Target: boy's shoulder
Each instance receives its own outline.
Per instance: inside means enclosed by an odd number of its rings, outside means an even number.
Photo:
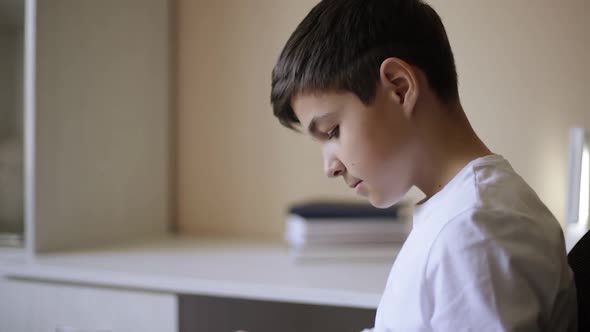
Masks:
[[[566,260],[562,228],[559,223],[535,192],[521,176],[517,174],[506,160],[500,156],[490,156],[472,164],[462,188],[456,191],[464,190],[463,209],[457,209],[452,217],[443,220],[430,250],[429,260],[441,262],[448,259],[448,255],[455,255],[465,252],[473,258],[487,261],[503,257],[508,260],[522,259],[522,263],[531,260],[539,261],[539,255],[555,262]]]
[[[487,211],[493,214],[494,211],[505,214],[516,213],[527,208],[528,204],[518,204],[518,202],[536,200],[540,203],[534,192],[512,168],[508,161],[498,155],[489,155],[472,161],[465,166],[441,191],[432,197],[422,205],[417,207],[414,214],[415,225],[424,224],[429,224],[430,231],[438,232],[451,223],[459,223],[466,219],[470,219],[473,214],[483,211]]]
[[[475,162],[472,168],[473,179],[472,185],[475,191],[477,204],[481,209],[492,210],[503,210],[507,212],[522,213],[530,213],[541,210],[542,214],[551,214],[534,190],[527,183],[512,167],[508,161],[501,156],[497,155],[492,155]]]
[[[530,186],[513,169],[502,156],[492,155],[473,161],[454,179],[454,183],[444,198],[436,202],[437,206],[431,208],[430,221],[434,222],[430,231],[431,244],[429,261],[442,261],[441,255],[459,253],[464,250],[471,250],[471,254],[489,255],[495,251],[503,252],[507,255],[519,255],[522,248],[538,254],[543,253],[557,259],[565,258],[565,249],[561,250],[564,244],[563,234],[559,223]]]
[[[499,218],[518,219],[530,219],[542,221],[548,225],[559,226],[558,222],[536,193],[520,175],[516,172],[505,158],[499,155],[489,155],[475,160],[470,163],[457,175],[443,200],[448,202],[435,208],[440,211],[449,210],[447,213],[443,213],[447,222],[457,219],[462,219],[467,216],[477,219]]]

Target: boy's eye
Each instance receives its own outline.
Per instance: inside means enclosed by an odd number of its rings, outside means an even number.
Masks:
[[[338,138],[339,134],[339,126],[335,126],[331,131],[329,131],[327,135],[328,139],[337,138]]]

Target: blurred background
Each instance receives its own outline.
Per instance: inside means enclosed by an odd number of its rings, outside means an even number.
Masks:
[[[270,72],[279,53],[290,33],[317,1],[209,1],[178,1],[178,68],[178,137],[177,171],[178,181],[178,227],[183,231],[277,236],[282,231],[281,216],[284,207],[292,201],[313,197],[347,197],[352,196],[341,183],[323,176],[319,149],[307,139],[281,128],[271,114],[269,103]],[[428,1],[442,17],[456,58],[461,101],[475,129],[494,152],[504,155],[535,190],[561,222],[565,216],[568,129],[573,126],[590,126],[590,113],[586,100],[586,91],[590,85],[590,26],[585,17],[590,11],[589,1],[573,0],[558,3],[549,1],[434,1]]]
[[[294,202],[312,198],[356,199],[340,182],[323,177],[319,150],[309,139],[282,128],[272,115],[269,100],[271,70],[286,39],[316,1],[237,0],[203,1],[192,0],[100,1],[46,0],[37,2],[34,71],[36,92],[30,96],[37,128],[33,128],[38,188],[53,193],[59,209],[75,206],[86,205],[83,215],[106,213],[98,206],[106,199],[124,201],[131,192],[155,192],[150,199],[161,208],[151,216],[133,215],[137,217],[165,219],[166,225],[180,233],[275,238],[282,235],[285,207]],[[549,1],[429,1],[443,19],[456,57],[462,103],[474,127],[494,152],[504,155],[539,194],[559,220],[564,221],[567,162],[567,129],[575,126],[590,127],[585,91],[589,85],[590,26],[585,17],[590,9],[587,0],[573,0],[557,3]],[[23,146],[23,80],[24,0],[0,0],[0,85],[0,154],[1,158],[0,223],[3,232],[22,232],[22,174]],[[87,185],[84,193],[70,187],[74,183]],[[420,192],[412,191],[408,198],[419,199]]]
[[[23,143],[23,83],[24,1],[10,0],[12,1],[0,1],[0,138],[0,243],[9,243],[18,244],[22,242],[22,234],[24,230],[23,217]]]
[[[0,247],[20,248],[25,257],[63,262],[50,254],[119,245],[170,234],[199,238],[242,239],[254,243],[281,242],[284,236],[286,213],[294,203],[316,199],[359,201],[341,181],[328,179],[323,175],[320,150],[309,138],[282,128],[272,114],[269,98],[271,71],[287,38],[318,0],[0,0]],[[446,27],[457,64],[461,102],[476,131],[494,152],[503,155],[535,190],[565,228],[568,163],[568,130],[573,127],[590,128],[590,112],[587,99],[590,83],[590,1],[582,0],[469,1],[465,0],[429,0]],[[391,262],[364,270],[353,264],[337,269],[306,271],[285,267],[281,278],[306,286],[328,287],[325,275],[351,275],[342,289],[348,291],[361,284],[373,285],[366,298],[351,295],[350,303],[368,310],[375,307]],[[158,269],[172,275],[177,267],[200,261],[193,272],[176,273],[185,277],[210,269],[215,256],[176,256],[161,260]],[[198,288],[175,288],[158,279],[130,279],[116,287],[151,289],[173,295]],[[76,265],[128,267],[144,258],[130,258],[115,250],[92,265],[84,255]],[[109,288],[114,282],[74,276],[65,272],[61,277],[74,282],[93,282]],[[18,278],[44,278],[46,270],[17,270]],[[247,274],[248,281],[268,285],[280,279]],[[177,246],[176,242],[153,250],[157,258]],[[11,287],[11,294],[35,293],[38,289]],[[418,190],[411,190],[405,201],[415,202],[423,196]],[[215,277],[231,275],[236,271],[222,269]],[[143,277],[147,268],[142,264],[135,271]],[[232,263],[249,261],[230,255]],[[176,318],[176,303],[167,313]],[[229,254],[242,251],[230,245]]]

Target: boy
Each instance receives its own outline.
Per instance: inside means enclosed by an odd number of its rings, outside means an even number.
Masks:
[[[272,73],[271,100],[275,114],[283,125],[293,129],[300,125],[319,143],[323,155],[325,174],[330,177],[342,177],[346,184],[378,207],[387,207],[397,202],[415,184],[427,197],[416,206],[412,231],[395,261],[376,315],[374,332],[397,331],[576,331],[576,294],[571,272],[567,264],[563,235],[559,224],[533,191],[502,157],[491,152],[473,131],[460,103],[454,59],[444,28],[439,17],[431,7],[419,0],[324,0],[314,7],[296,29],[287,42]]]

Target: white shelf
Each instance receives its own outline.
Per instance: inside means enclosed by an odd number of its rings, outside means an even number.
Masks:
[[[190,294],[309,304],[342,306],[375,309],[378,305],[392,262],[330,261],[296,263],[289,259],[286,247],[282,244],[249,240],[222,240],[168,237],[164,239],[140,243],[131,246],[62,253],[42,254],[31,260],[15,264],[6,264],[0,269],[6,277],[10,278],[122,288],[181,294]]]
[[[12,265],[17,264],[22,264],[26,262],[27,254],[24,248],[20,248],[0,247],[0,275],[3,268],[10,264]]]

